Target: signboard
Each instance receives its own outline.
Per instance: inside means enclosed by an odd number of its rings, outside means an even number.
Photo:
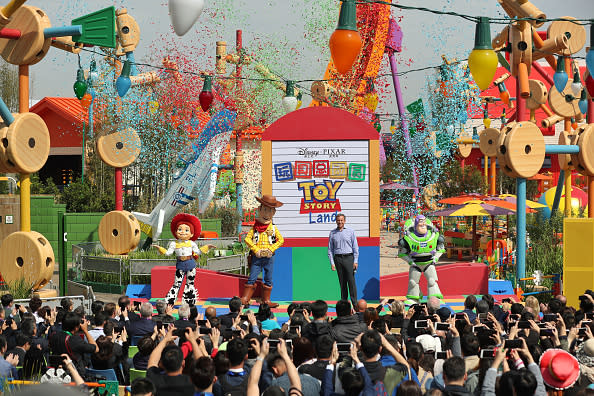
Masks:
[[[347,227],[354,229],[358,237],[369,237],[369,220],[370,216],[369,201],[369,140],[306,140],[302,141],[272,141],[272,195],[285,204],[278,209],[273,221],[282,231],[284,238],[327,238],[330,230],[335,228],[336,213],[344,213],[347,218]]]

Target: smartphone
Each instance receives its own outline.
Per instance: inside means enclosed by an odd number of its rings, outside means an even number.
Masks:
[[[349,343],[337,343],[337,347],[339,354],[349,354],[350,352],[351,344]]]
[[[7,326],[11,326],[13,322],[13,319],[11,318],[7,318],[6,317],[5,322]]]
[[[243,321],[248,321],[248,315],[243,314],[241,315],[240,316],[240,320]]]
[[[21,305],[19,304],[15,304],[15,308],[18,310],[19,310]]]
[[[278,346],[279,340],[277,339],[268,339],[269,349],[270,350],[276,350]]]
[[[437,352],[436,350],[435,355],[435,359],[447,359],[447,352],[443,351],[444,352]]]
[[[232,330],[232,337],[236,338],[237,337],[241,337],[241,330]]]
[[[486,313],[479,313],[478,315],[478,319],[481,320],[487,320],[488,318],[488,314]]]
[[[437,323],[435,329],[438,331],[448,331],[450,328],[450,324],[448,323]]]
[[[578,335],[581,336],[586,336],[587,334],[587,329],[586,327],[582,327],[578,329]]]
[[[135,311],[139,311],[142,303],[139,301],[134,301],[133,303],[134,309]]]
[[[544,313],[542,322],[556,322],[557,320],[557,315],[555,314],[545,314]],[[587,313],[586,316],[588,315]]]
[[[157,321],[156,324],[158,330],[164,329],[163,328],[163,322],[161,321]]]
[[[210,334],[211,334],[212,330],[212,328],[206,327],[201,327],[203,326],[199,327],[199,331],[201,335]]]
[[[529,321],[519,321],[518,324],[518,328],[521,329],[530,329],[531,327],[531,325]]]
[[[539,333],[541,337],[542,336],[552,336],[553,334],[553,333],[552,329],[551,329],[545,328],[547,329],[541,329]]]
[[[502,298],[502,303],[507,303],[512,304],[512,300],[509,298],[504,298],[503,300]]]
[[[456,313],[455,316],[455,320],[465,320],[465,316],[464,313]]]
[[[285,339],[285,343],[288,350],[292,350],[292,341],[291,339],[287,339],[286,341]]]
[[[49,355],[48,364],[49,367],[57,368],[63,364],[64,358],[60,355]]]
[[[523,343],[521,339],[516,339],[512,340],[505,340],[504,344],[504,348],[507,349],[512,349],[521,348],[523,347]]]
[[[426,320],[417,320],[416,322],[415,320],[415,325],[414,327],[418,329],[420,328],[423,329],[428,327],[428,321]]]
[[[198,320],[197,322],[198,326],[201,326],[202,327],[207,325],[208,320],[206,319],[202,320]]]
[[[184,336],[186,328],[181,328],[181,329],[177,329],[173,330],[173,336],[181,337]]]
[[[293,334],[297,334],[301,332],[301,326],[299,325],[295,325],[297,326],[290,326],[289,329],[289,333]]]
[[[480,352],[480,358],[491,358],[495,356],[496,349],[482,349]]]
[[[387,304],[391,304],[396,300],[394,299],[389,299],[387,302]]]
[[[480,333],[486,330],[487,330],[487,328],[481,325],[477,325],[472,327],[472,332],[475,333]]]
[[[585,314],[585,318],[588,319],[592,320],[593,318],[594,320],[594,312],[589,312]]]

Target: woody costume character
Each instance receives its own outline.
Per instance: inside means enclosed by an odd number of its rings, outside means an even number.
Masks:
[[[169,243],[167,249],[157,245],[153,245],[160,253],[168,256],[175,253],[177,259],[176,264],[176,270],[174,282],[166,297],[168,304],[174,304],[184,278],[186,276],[186,282],[182,298],[183,301],[193,306],[198,298],[198,293],[195,287],[196,266],[197,264],[195,260],[200,254],[207,253],[209,248],[213,248],[213,245],[205,245],[200,248],[194,241],[198,238],[201,232],[201,224],[198,218],[192,215],[184,213],[181,213],[173,217],[170,224],[172,234],[178,239]]]
[[[263,274],[263,281],[262,302],[268,304],[270,308],[274,308],[279,305],[270,301],[272,286],[272,279],[274,259],[274,254],[277,249],[282,246],[284,240],[278,229],[272,222],[272,218],[276,212],[276,208],[280,207],[284,204],[276,200],[276,197],[269,195],[264,195],[260,198],[256,197],[260,205],[254,225],[245,238],[245,242],[250,250],[250,256],[248,260],[250,263],[250,274],[248,280],[244,286],[244,290],[242,298],[242,304],[248,305],[256,287],[255,283],[261,271]]]

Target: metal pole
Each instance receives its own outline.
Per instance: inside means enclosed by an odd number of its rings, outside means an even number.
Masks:
[[[239,218],[237,229],[238,234],[240,234],[242,230],[243,214],[242,202],[243,188],[243,157],[241,137],[241,131],[236,129],[236,142],[235,165],[236,201],[236,207]],[[237,78],[236,83],[237,91],[242,91],[242,50],[243,52],[242,43],[242,30],[236,30],[236,51],[240,60],[236,66],[236,76]]]
[[[551,210],[551,218],[555,213],[558,209],[559,204],[562,193],[563,187],[562,182],[565,178],[565,172],[564,170],[560,170],[558,181],[556,187],[555,195],[553,203]]]
[[[572,171],[568,170],[565,175],[565,208],[564,213],[566,217],[571,217],[572,215],[571,201],[572,195]],[[564,131],[571,131],[571,119],[565,119],[564,124]]]
[[[408,123],[405,112],[404,104],[402,96],[397,67],[397,62],[395,58],[395,53],[391,53],[389,57],[395,93],[402,132],[404,137],[407,156],[411,160],[412,168],[413,183],[415,187],[418,186],[418,178],[415,166],[412,162],[413,153],[412,149]],[[416,187],[414,190],[415,198],[418,194],[419,190]]]

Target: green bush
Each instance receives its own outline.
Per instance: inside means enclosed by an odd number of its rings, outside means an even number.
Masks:
[[[31,296],[32,287],[33,285],[28,282],[23,278],[22,278],[15,281],[7,283],[3,289],[12,295],[14,299],[29,299]]]
[[[232,208],[223,207],[219,207],[212,205],[203,213],[198,216],[201,218],[216,218],[221,219],[221,237],[231,237],[238,236],[237,227],[241,219],[236,210]]]

